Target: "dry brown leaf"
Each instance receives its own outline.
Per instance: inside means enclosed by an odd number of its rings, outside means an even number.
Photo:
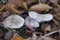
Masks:
[[[42,23],[41,29],[44,30],[45,30],[48,25],[49,24]]]
[[[37,36],[34,32],[32,35],[32,38],[30,37],[24,40],[37,40]]]
[[[53,8],[51,7],[47,4],[43,4],[41,3],[36,5],[35,5],[30,8],[30,10],[37,11],[38,12],[48,10]]]
[[[54,17],[58,20],[60,20],[60,17],[58,16]]]
[[[49,24],[42,24],[41,29],[42,27],[42,29],[45,33],[46,35],[47,32],[51,32],[51,28]]]
[[[4,12],[3,11],[2,18],[9,16],[11,13],[8,11]]]
[[[60,13],[55,13],[57,14],[53,14],[56,16],[60,16]]]
[[[23,2],[22,5],[22,7],[26,9],[27,11],[28,9],[26,2]]]
[[[6,17],[11,13],[7,11],[5,12],[0,12],[0,17],[2,18]]]
[[[53,19],[53,22],[56,24],[54,25],[59,25],[59,22],[58,21]]]
[[[47,31],[51,31],[51,29],[50,25],[47,25],[46,29],[44,30]]]
[[[48,0],[40,0],[42,3],[46,3]]]
[[[19,7],[23,5],[21,4],[26,0],[8,0],[8,3],[14,4]]]
[[[11,40],[24,40],[24,38],[23,38],[17,34],[14,34],[14,35]]]
[[[60,20],[60,8],[55,9],[53,11],[55,12],[53,13],[55,18],[58,20]],[[57,23],[59,26],[58,21],[54,20],[56,24]]]
[[[0,12],[0,17],[3,18],[8,16],[9,14],[10,16],[10,12],[6,11],[7,12]]]
[[[37,40],[37,37],[35,33],[33,33],[31,40]]]
[[[59,8],[52,10],[56,13],[53,14],[58,13],[60,13],[60,8]]]
[[[18,13],[18,14],[23,12],[18,11],[18,7],[22,7],[26,9],[27,11],[28,8],[25,2],[25,0],[16,0],[18,1],[14,0],[10,1],[12,0],[8,0],[8,2],[5,6],[5,9],[9,11],[14,13]]]
[[[16,5],[18,7],[22,7],[26,9],[28,9],[27,6],[28,5],[24,2],[27,0],[16,0],[18,1],[14,0],[10,1],[12,0],[8,0],[8,4],[9,3]]]
[[[57,20],[60,20],[60,13],[57,13],[54,15]]]
[[[28,5],[37,1],[39,0],[26,0],[26,4]]]
[[[17,7],[13,4],[9,3],[5,5],[5,9],[9,11],[15,13],[19,13],[17,14],[21,13],[21,12],[14,8]]]
[[[48,0],[55,5],[59,4],[58,3],[58,0]]]

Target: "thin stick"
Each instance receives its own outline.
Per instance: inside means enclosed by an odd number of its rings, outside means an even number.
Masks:
[[[6,29],[9,30],[11,29],[9,29],[3,25],[2,24],[4,23],[0,22],[0,26],[1,26]]]
[[[54,31],[43,36],[44,37],[48,36],[60,31],[60,29],[55,31]]]

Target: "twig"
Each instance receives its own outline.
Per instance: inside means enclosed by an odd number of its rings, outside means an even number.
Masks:
[[[50,35],[60,31],[60,29],[55,31],[54,31],[43,36],[39,37],[39,39],[38,40],[44,39],[46,37]]]
[[[54,31],[43,36],[44,37],[48,36],[60,31],[60,29],[55,31]]]
[[[4,26],[2,22],[0,22],[0,26],[1,26],[6,29],[9,30],[11,29],[8,29],[8,28]]]

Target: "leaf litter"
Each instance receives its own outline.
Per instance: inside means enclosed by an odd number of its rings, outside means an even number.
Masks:
[[[0,0],[0,40],[18,40],[16,39],[21,40],[60,40],[60,0]]]

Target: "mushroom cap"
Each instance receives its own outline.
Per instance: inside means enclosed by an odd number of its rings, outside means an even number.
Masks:
[[[43,18],[43,21],[49,21],[53,19],[53,15],[51,14],[45,14]]]
[[[31,11],[27,14],[29,14],[29,16],[39,22],[45,21],[49,21],[53,19],[53,15],[51,14],[38,14],[37,12]]]
[[[31,18],[28,16],[25,20],[25,24],[29,29],[30,27],[30,29],[39,27],[39,24],[35,19]]]
[[[24,22],[24,20],[21,16],[17,15],[11,15],[7,17],[3,22],[4,26],[10,28],[21,28],[23,26]]]
[[[38,13],[33,11],[29,11],[29,13],[28,13],[30,17],[36,19],[38,15]]]

